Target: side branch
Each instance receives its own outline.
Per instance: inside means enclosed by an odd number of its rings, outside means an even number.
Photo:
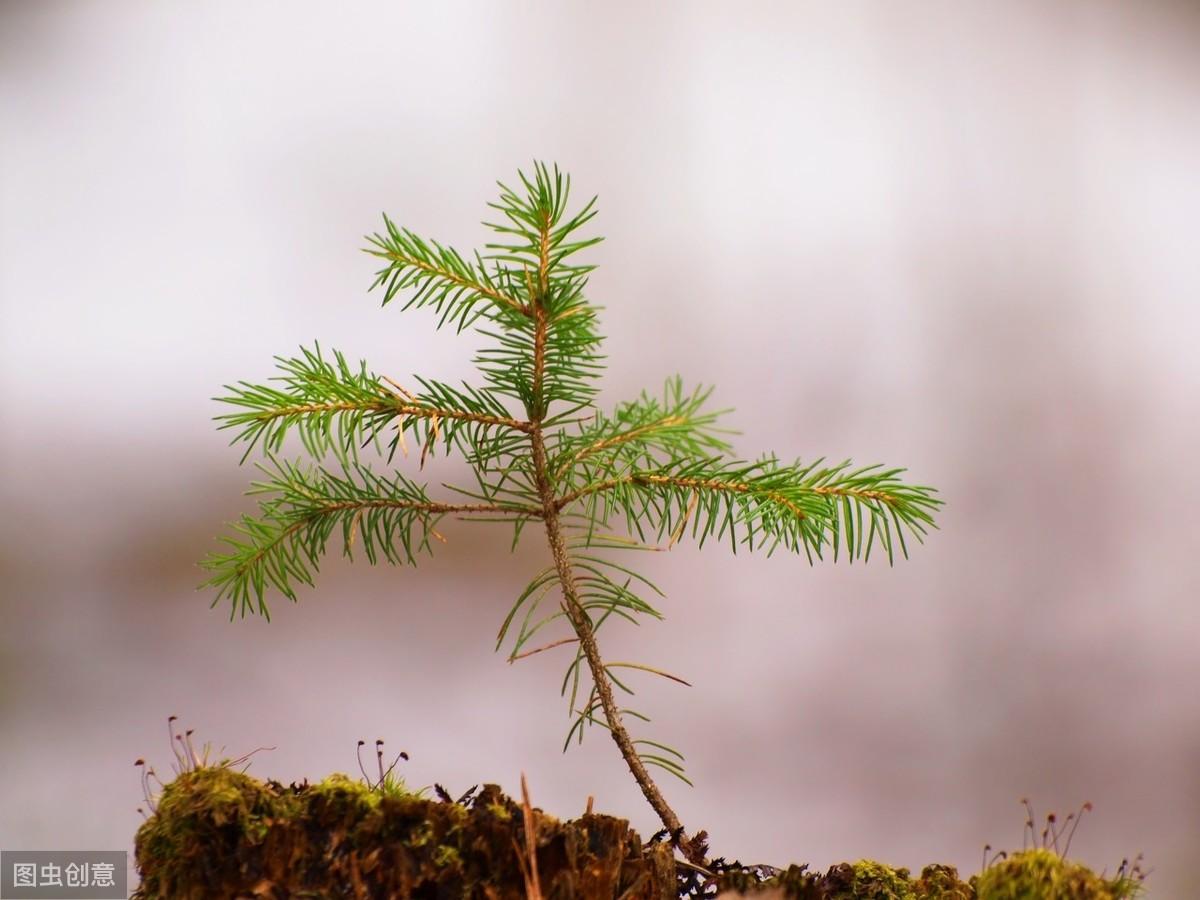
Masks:
[[[369,250],[371,254],[398,264],[414,268],[459,287],[469,290],[502,305],[527,318],[533,318],[533,311],[531,306],[486,285],[463,277],[452,270],[434,265],[424,260],[390,250],[382,251]]]
[[[512,504],[454,504],[435,502],[407,501],[384,498],[373,500],[364,500],[340,501],[321,505],[305,515],[306,519],[324,514],[354,510],[379,509],[403,509],[430,515],[500,513],[541,519],[544,513],[541,509],[532,505]]]
[[[800,519],[807,519],[809,515],[791,499],[781,492],[756,487],[742,482],[671,476],[649,473],[636,473],[631,475],[606,480],[582,487],[558,498],[556,507],[560,510],[582,497],[598,493],[603,493],[626,484],[647,486],[662,485],[697,490],[705,490],[737,494],[750,494],[767,498],[789,509]],[[898,499],[887,492],[875,490],[825,486],[804,487],[808,493],[862,500],[876,500],[891,506],[896,505]]]
[[[598,452],[635,440],[659,428],[671,427],[685,424],[688,420],[681,416],[672,415],[597,441],[581,449],[560,465],[556,473],[556,479],[561,478],[563,474],[580,461]]]
[[[368,412],[392,412],[397,415],[418,418],[453,420],[508,428],[528,434],[533,426],[530,422],[509,418],[460,410],[392,402],[379,400],[372,402],[343,401],[302,404],[274,408],[246,417],[258,421],[266,421],[296,415],[351,411]]]
[[[244,559],[236,569],[240,574],[248,571],[263,560],[267,555],[298,532],[325,516],[349,511],[362,512],[372,509],[393,509],[410,511],[422,516],[454,514],[510,514],[522,517],[541,518],[544,514],[538,507],[515,504],[455,504],[414,501],[380,498],[381,499],[339,501],[317,505],[299,515],[271,541],[260,546],[254,554]]]

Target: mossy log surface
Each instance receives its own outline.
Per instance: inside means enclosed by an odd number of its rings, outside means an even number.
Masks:
[[[409,898],[475,897],[502,900],[526,897],[523,807],[489,784],[463,804],[429,799],[402,790],[382,792],[340,775],[316,784],[285,785],[260,781],[225,767],[203,767],[184,773],[163,788],[155,812],[138,831],[135,851],[142,882],[134,896],[146,900],[211,900],[215,898]],[[603,815],[587,815],[568,823],[535,811],[536,855],[541,891],[546,898],[624,897],[628,900],[673,900],[677,896],[675,866],[668,844],[644,845],[625,820]]]
[[[138,831],[134,848],[142,882],[132,897],[142,900],[211,900],[215,898],[471,898],[505,900],[527,897],[528,848],[523,807],[492,784],[458,802],[429,799],[401,788],[381,790],[338,774],[314,785],[263,782],[224,766],[203,766],[183,773],[161,790],[154,812]],[[542,898],[602,898],[606,900],[661,900],[744,895],[830,900],[1123,900],[1135,891],[1041,849],[1020,853],[964,882],[950,866],[929,866],[915,879],[907,871],[868,861],[838,865],[821,875],[798,865],[782,870],[712,861],[713,878],[676,864],[669,844],[659,841],[643,842],[624,819],[594,813],[566,822],[533,809],[535,857]]]

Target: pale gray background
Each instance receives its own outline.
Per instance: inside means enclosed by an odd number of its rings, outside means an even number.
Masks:
[[[193,590],[220,524],[249,506],[239,495],[249,476],[210,422],[221,383],[271,375],[270,358],[317,338],[393,376],[469,377],[470,341],[431,332],[431,316],[379,309],[361,239],[381,213],[466,249],[483,240],[484,202],[534,156],[560,162],[601,203],[592,291],[610,338],[606,406],[673,373],[717,384],[716,403],[735,406],[741,451],[893,462],[944,491],[942,530],[905,565],[846,568],[682,548],[649,561],[668,594],[666,623],[610,631],[607,651],[676,669],[696,687],[646,685],[641,705],[656,717],[650,733],[684,747],[697,788],[663,784],[687,824],[709,828],[717,852],[755,861],[829,863],[868,855],[915,868],[940,859],[974,872],[982,844],[1020,844],[1022,795],[1061,812],[1089,798],[1097,807],[1076,838],[1075,854],[1099,868],[1146,850],[1156,898],[1200,894],[1197,506],[1200,147],[1200,12],[1194,4],[1090,2],[709,4],[9,2],[0,7],[0,368],[3,396],[0,688],[0,846],[26,848],[127,847],[140,818],[135,756],[169,765],[164,719],[172,712],[235,755],[266,744],[250,772],[290,780],[354,768],[354,741],[381,736],[410,752],[409,779],[461,789],[488,779],[514,790],[526,770],[537,803],[564,817],[582,811],[587,794],[649,833],[657,825],[606,738],[560,755],[567,717],[557,691],[562,655],[509,666],[490,650],[503,610],[545,553],[534,541],[510,558],[501,533],[455,524],[443,553],[417,571],[331,565],[297,608],[279,601],[274,622],[230,621]]]

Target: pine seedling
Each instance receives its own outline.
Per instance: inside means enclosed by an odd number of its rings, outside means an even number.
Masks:
[[[414,390],[317,346],[278,361],[279,375],[269,384],[239,383],[218,399],[236,410],[217,417],[249,454],[259,448],[262,478],[251,485],[261,509],[235,523],[224,550],[205,559],[216,603],[228,599],[232,613],[268,615],[267,594],[272,590],[294,601],[300,584],[311,586],[321,558],[331,543],[349,557],[359,548],[371,563],[411,564],[434,546],[443,517],[508,524],[514,544],[533,525],[549,551],[549,562],[517,597],[500,626],[496,649],[508,645],[510,661],[557,647],[574,648],[561,688],[569,703],[568,745],[595,724],[608,731],[637,783],[674,841],[694,863],[704,859],[703,836],[689,838],[648,770],[653,767],[686,781],[682,754],[665,743],[631,736],[625,721],[648,717],[618,703],[616,691],[631,695],[630,676],[643,673],[683,680],[650,664],[604,660],[598,645],[599,630],[610,621],[663,617],[647,597],[662,593],[620,558],[625,551],[667,547],[686,538],[769,552],[781,548],[815,559],[907,555],[907,538],[921,539],[941,503],[932,488],[902,482],[902,468],[735,458],[709,402],[711,388],[686,389],[676,376],[657,394],[644,393],[607,414],[596,407],[597,381],[603,367],[597,308],[584,296],[591,267],[580,259],[600,238],[583,233],[595,213],[595,197],[572,212],[568,206],[570,178],[537,163],[516,189],[501,184],[490,227],[496,240],[469,257],[385,220],[365,250],[381,262],[374,283],[386,304],[433,311],[439,326],[478,330],[488,341],[475,357],[480,382],[460,387],[414,376]],[[473,472],[474,484],[439,495],[391,466],[418,470],[436,450],[459,453]],[[288,461],[278,457],[286,436],[295,432],[311,461]],[[383,469],[361,459],[366,450],[375,450]]]

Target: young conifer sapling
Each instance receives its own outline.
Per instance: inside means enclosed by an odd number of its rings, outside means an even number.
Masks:
[[[204,560],[217,601],[230,600],[232,613],[269,615],[265,596],[272,589],[295,602],[298,585],[310,585],[331,542],[350,557],[357,544],[371,563],[413,564],[430,545],[444,516],[509,525],[514,546],[528,525],[547,543],[549,561],[513,602],[499,630],[497,649],[509,642],[510,661],[559,646],[575,649],[562,685],[572,719],[566,745],[594,724],[607,729],[641,790],[684,855],[697,864],[706,856],[702,831],[689,837],[649,772],[652,766],[685,780],[682,754],[662,742],[630,736],[626,719],[650,720],[618,703],[616,691],[633,694],[626,680],[634,671],[682,680],[647,663],[605,661],[596,638],[609,619],[663,618],[644,595],[662,593],[620,558],[624,551],[668,546],[686,537],[771,552],[781,547],[814,558],[868,559],[874,547],[891,562],[897,552],[907,556],[906,536],[921,540],[941,503],[932,488],[902,482],[900,468],[781,461],[770,454],[749,462],[732,457],[705,387],[687,391],[678,377],[668,380],[660,396],[646,393],[606,414],[594,405],[603,361],[597,309],[584,295],[592,266],[580,261],[583,251],[602,239],[581,234],[595,214],[595,198],[569,211],[569,176],[538,163],[515,190],[501,184],[491,229],[497,238],[471,257],[384,220],[385,230],[369,237],[367,252],[383,262],[371,288],[382,288],[384,305],[403,297],[403,309],[430,309],[440,327],[475,328],[490,341],[475,357],[480,383],[458,387],[414,375],[412,389],[316,346],[278,361],[279,374],[268,384],[240,382],[218,399],[236,409],[217,418],[246,446],[243,462],[257,446],[264,458],[249,493],[259,497],[260,511],[235,523],[223,550]],[[371,448],[390,466],[412,441],[417,469],[438,447],[461,454],[476,482],[438,496],[399,470],[380,471],[360,456]],[[297,433],[310,462],[279,459],[286,436]],[[549,640],[555,625],[567,632]]]

